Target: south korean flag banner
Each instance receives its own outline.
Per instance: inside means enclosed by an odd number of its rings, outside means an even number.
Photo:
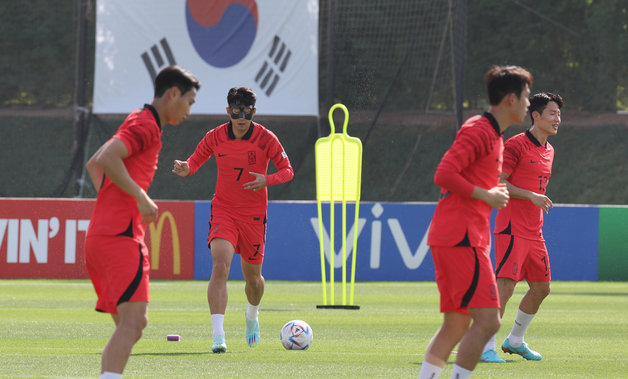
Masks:
[[[285,115],[318,116],[318,0],[192,0],[166,1],[144,0],[97,0],[96,44],[93,112],[99,114],[126,114],[152,99],[154,78],[166,66],[176,64],[192,72],[201,82],[202,86],[192,110],[193,114],[225,114],[226,96],[230,87],[249,86],[257,95],[257,115]]]

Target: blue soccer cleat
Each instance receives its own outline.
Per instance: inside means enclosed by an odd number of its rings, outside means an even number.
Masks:
[[[246,337],[247,343],[251,348],[256,347],[260,339],[259,322],[258,320],[249,321],[251,320],[246,320]]]
[[[542,359],[542,355],[533,350],[529,349],[527,343],[523,342],[520,346],[516,347],[511,346],[507,337],[501,348],[503,352],[511,354],[516,354],[520,355],[527,360],[531,360],[538,361]]]
[[[215,353],[225,353],[227,349],[227,346],[225,340],[225,336],[223,335],[218,335],[214,337],[212,348],[212,352]]]
[[[494,363],[505,363],[506,361],[501,358],[500,358],[495,349],[491,349],[482,353],[480,360],[483,362]]]

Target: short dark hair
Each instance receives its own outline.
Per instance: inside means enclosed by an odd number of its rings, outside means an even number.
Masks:
[[[519,98],[526,84],[530,87],[532,87],[533,79],[531,73],[519,66],[499,66],[495,65],[484,75],[484,80],[488,90],[489,102],[492,105],[498,105],[509,93],[515,93]]]
[[[200,90],[200,82],[192,73],[176,65],[172,65],[161,70],[155,79],[154,97],[157,98],[163,96],[166,91],[171,88],[176,86],[181,91],[181,96],[193,88]]]
[[[251,106],[255,107],[256,101],[256,94],[248,87],[234,87],[229,90],[227,97],[227,102],[230,107],[233,104],[239,103],[245,106]]]
[[[560,95],[549,92],[542,92],[534,95],[530,98],[530,102],[529,111],[532,124],[534,124],[534,120],[531,114],[535,111],[542,114],[548,103],[552,101],[558,105],[559,109],[563,107],[564,101]]]

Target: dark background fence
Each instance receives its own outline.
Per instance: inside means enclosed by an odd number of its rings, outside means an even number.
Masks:
[[[628,110],[628,0],[563,0],[544,2],[528,0],[319,0],[319,67],[320,119],[289,117],[260,117],[256,119],[279,135],[297,171],[294,182],[271,189],[271,199],[315,199],[313,141],[328,132],[325,122],[329,106],[341,101],[350,109],[349,133],[364,140],[363,199],[379,201],[435,201],[438,191],[432,183],[433,172],[444,150],[450,145],[460,120],[487,107],[482,75],[492,64],[516,64],[526,67],[535,77],[533,92],[550,90],[561,94],[566,101],[560,134],[550,140],[558,150],[549,195],[559,202],[627,204],[628,200],[628,115],[617,114]],[[103,142],[112,135],[124,116],[93,115],[89,112],[93,82],[96,0],[32,0],[0,2],[0,68],[2,75],[0,90],[0,196],[94,197],[93,189],[82,181],[84,160]],[[166,129],[160,167],[150,194],[160,199],[206,199],[211,196],[216,171],[211,162],[196,177],[180,180],[169,174],[172,159],[186,159],[204,132],[226,120],[223,116],[194,116],[181,127]],[[509,136],[524,129],[526,125],[512,127]],[[129,104],[130,111],[138,104]]]

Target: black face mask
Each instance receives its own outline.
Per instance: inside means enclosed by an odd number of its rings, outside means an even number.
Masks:
[[[231,118],[235,119],[244,118],[247,120],[252,120],[254,112],[254,105],[249,105],[245,106],[239,102],[229,105],[229,109]]]

